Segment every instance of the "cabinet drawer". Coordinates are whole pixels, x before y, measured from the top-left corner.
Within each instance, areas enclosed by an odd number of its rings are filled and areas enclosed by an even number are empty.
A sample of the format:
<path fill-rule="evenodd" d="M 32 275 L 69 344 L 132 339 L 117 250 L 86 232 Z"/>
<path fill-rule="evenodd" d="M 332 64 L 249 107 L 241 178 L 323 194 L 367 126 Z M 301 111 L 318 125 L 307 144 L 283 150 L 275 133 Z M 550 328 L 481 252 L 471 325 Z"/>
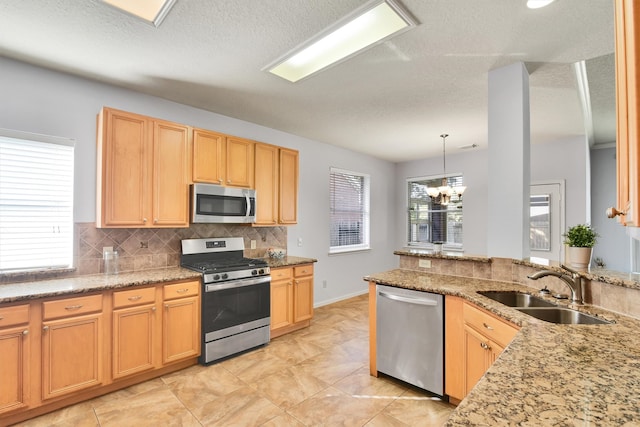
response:
<path fill-rule="evenodd" d="M 23 305 L 13 306 L 8 307 L 0 308 L 0 328 L 5 327 L 22 324 L 28 323 L 29 319 L 29 307 L 28 303 Z"/>
<path fill-rule="evenodd" d="M 314 275 L 313 274 L 313 265 L 311 264 L 307 264 L 309 265 L 304 265 L 295 267 L 294 269 L 294 273 L 295 277 L 306 276 Z"/>
<path fill-rule="evenodd" d="M 475 329 L 490 340 L 494 341 L 502 346 L 507 346 L 517 332 L 517 328 L 469 304 L 464 304 L 463 312 L 464 322 Z"/>
<path fill-rule="evenodd" d="M 95 312 L 102 310 L 102 295 L 90 295 L 92 296 L 87 296 L 63 299 L 54 301 L 48 301 L 43 303 L 43 320 L 49 320 L 57 318 L 73 316 Z"/>
<path fill-rule="evenodd" d="M 178 283 L 179 284 L 165 285 L 164 288 L 164 300 L 198 295 L 200 286 L 201 286 L 199 281 L 192 281 L 194 282 Z"/>
<path fill-rule="evenodd" d="M 274 281 L 280 280 L 287 279 L 291 278 L 293 275 L 293 269 L 291 268 L 280 268 L 276 269 L 271 269 L 271 280 Z"/>
<path fill-rule="evenodd" d="M 155 302 L 155 287 L 148 287 L 146 288 L 133 289 L 113 292 L 113 300 L 114 308 L 118 308 L 151 303 Z"/>

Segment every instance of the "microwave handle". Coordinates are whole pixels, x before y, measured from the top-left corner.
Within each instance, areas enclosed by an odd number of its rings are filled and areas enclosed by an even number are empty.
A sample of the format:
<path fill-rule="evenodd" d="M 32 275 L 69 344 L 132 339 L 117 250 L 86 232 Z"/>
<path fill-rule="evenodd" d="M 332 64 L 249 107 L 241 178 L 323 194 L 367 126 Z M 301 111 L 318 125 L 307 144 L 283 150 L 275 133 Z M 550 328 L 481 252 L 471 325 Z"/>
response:
<path fill-rule="evenodd" d="M 249 217 L 251 211 L 251 207 L 250 198 L 248 193 L 245 193 L 246 205 L 246 212 L 245 217 Z"/>

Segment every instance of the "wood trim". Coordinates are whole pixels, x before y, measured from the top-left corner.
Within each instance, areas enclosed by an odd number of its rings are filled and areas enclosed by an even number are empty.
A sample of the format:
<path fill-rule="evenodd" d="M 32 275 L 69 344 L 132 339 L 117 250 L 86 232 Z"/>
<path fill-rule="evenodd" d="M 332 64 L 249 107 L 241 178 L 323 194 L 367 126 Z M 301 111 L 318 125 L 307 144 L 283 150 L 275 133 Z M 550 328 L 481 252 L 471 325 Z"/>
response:
<path fill-rule="evenodd" d="M 464 398 L 464 329 L 463 312 L 464 300 L 459 297 L 445 295 L 445 302 L 445 392 L 450 398 L 459 399 L 458 402 Z"/>

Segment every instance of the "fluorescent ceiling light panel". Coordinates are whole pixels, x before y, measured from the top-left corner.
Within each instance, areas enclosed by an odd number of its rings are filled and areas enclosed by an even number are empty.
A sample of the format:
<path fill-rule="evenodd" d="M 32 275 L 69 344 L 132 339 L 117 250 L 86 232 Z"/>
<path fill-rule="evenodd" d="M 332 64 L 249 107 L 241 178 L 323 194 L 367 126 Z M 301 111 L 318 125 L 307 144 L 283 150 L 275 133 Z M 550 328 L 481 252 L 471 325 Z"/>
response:
<path fill-rule="evenodd" d="M 176 0 L 102 0 L 103 2 L 108 4 L 151 23 L 155 26 L 158 27 L 174 4 Z"/>
<path fill-rule="evenodd" d="M 292 82 L 296 82 L 310 75 L 355 55 L 391 37 L 407 30 L 417 25 L 415 20 L 397 4 L 391 0 L 379 1 L 372 2 L 340 22 L 263 69 Z"/>

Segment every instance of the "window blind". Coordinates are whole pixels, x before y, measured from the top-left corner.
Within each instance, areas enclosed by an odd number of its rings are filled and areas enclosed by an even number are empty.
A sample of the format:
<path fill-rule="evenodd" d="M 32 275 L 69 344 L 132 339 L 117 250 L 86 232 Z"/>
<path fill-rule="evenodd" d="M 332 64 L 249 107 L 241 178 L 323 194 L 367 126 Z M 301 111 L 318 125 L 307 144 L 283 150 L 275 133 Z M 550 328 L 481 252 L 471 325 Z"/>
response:
<path fill-rule="evenodd" d="M 370 179 L 369 175 L 331 168 L 330 173 L 330 253 L 365 249 L 369 249 L 369 185 Z"/>
<path fill-rule="evenodd" d="M 0 130 L 0 271 L 71 267 L 73 254 L 73 200 L 74 142 L 66 139 L 4 130 Z"/>

